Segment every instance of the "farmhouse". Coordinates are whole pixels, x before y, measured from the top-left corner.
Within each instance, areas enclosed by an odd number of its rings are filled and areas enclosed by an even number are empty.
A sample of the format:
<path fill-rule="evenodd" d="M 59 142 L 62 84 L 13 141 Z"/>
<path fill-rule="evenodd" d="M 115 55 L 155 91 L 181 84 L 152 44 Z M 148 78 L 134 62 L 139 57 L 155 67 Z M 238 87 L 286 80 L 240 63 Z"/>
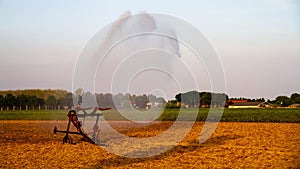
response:
<path fill-rule="evenodd" d="M 273 105 L 267 102 L 235 102 L 237 103 L 233 103 L 233 104 L 228 106 L 228 108 L 269 108 L 274 107 Z"/>
<path fill-rule="evenodd" d="M 300 104 L 293 104 L 288 107 L 290 108 L 300 108 Z"/>

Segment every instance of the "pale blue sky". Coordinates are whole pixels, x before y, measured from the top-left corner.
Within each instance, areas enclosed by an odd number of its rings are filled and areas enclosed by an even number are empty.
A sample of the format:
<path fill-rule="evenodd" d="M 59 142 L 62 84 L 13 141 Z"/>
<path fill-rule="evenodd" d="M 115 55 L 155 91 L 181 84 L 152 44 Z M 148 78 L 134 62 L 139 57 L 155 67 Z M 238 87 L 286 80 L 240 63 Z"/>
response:
<path fill-rule="evenodd" d="M 87 41 L 99 30 L 104 26 L 118 18 L 123 13 L 128 10 L 135 14 L 141 11 L 169 14 L 183 19 L 197 27 L 210 41 L 214 46 L 223 64 L 226 78 L 227 92 L 230 97 L 263 97 L 272 99 L 279 95 L 289 95 L 294 92 L 300 93 L 299 67 L 300 59 L 300 2 L 296 0 L 256 0 L 250 1 L 224 0 L 202 1 L 160 1 L 156 0 L 148 1 L 109 1 L 43 0 L 39 1 L 5 0 L 0 0 L 0 90 L 13 89 L 40 88 L 65 89 L 71 91 L 72 85 L 72 76 L 77 57 Z"/>

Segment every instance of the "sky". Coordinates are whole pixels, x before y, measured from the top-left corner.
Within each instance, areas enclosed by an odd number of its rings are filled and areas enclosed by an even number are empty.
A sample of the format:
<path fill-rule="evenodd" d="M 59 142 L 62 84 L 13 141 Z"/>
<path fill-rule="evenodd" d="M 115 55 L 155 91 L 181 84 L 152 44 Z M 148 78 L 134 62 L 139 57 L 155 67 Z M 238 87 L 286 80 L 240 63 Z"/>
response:
<path fill-rule="evenodd" d="M 150 1 L 112 1 L 46 0 L 37 1 L 29 0 L 25 1 L 19 0 L 0 0 L 0 90 L 30 89 L 34 88 L 49 89 L 61 89 L 72 90 L 72 79 L 77 59 L 88 40 L 103 27 L 119 18 L 124 12 L 129 11 L 136 13 L 143 11 L 151 13 L 162 13 L 178 17 L 193 25 L 204 34 L 214 47 L 222 63 L 226 81 L 226 93 L 231 97 L 265 98 L 272 99 L 280 95 L 290 95 L 296 92 L 300 93 L 300 67 L 300 2 L 296 0 L 255 0 L 249 1 L 223 0 L 201 1 L 173 1 L 169 0 L 163 1 L 154 0 Z"/>

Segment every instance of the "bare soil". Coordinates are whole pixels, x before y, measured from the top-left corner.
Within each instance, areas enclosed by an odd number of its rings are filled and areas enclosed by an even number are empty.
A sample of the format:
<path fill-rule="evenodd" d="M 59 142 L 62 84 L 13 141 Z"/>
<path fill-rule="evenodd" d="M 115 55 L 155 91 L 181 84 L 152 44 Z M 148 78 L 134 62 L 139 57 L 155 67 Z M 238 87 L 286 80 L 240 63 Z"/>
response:
<path fill-rule="evenodd" d="M 121 157 L 108 152 L 103 147 L 90 144 L 86 142 L 80 142 L 74 145 L 70 144 L 62 144 L 62 139 L 65 134 L 53 134 L 53 128 L 56 126 L 61 129 L 66 129 L 67 121 L 0 121 L 0 168 L 300 168 L 300 123 L 233 123 L 231 122 L 219 123 L 218 127 L 212 137 L 203 144 L 198 143 L 199 132 L 205 123 L 199 122 L 195 123 L 194 127 L 181 143 L 168 151 L 160 155 L 148 158 L 137 159 Z M 162 132 L 168 128 L 173 122 L 166 122 L 154 123 L 148 126 L 141 126 L 134 128 L 122 128 L 122 126 L 129 126 L 120 122 L 115 122 L 111 124 L 124 134 L 134 137 L 149 137 Z"/>

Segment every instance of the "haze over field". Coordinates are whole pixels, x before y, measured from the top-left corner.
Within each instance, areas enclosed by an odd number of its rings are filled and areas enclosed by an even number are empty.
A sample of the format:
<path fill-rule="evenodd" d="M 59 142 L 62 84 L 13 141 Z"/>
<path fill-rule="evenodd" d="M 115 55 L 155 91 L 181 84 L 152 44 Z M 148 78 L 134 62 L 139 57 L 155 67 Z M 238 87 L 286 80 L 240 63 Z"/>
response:
<path fill-rule="evenodd" d="M 267 0 L 243 1 L 224 1 L 218 0 L 209 2 L 205 1 L 199 1 L 191 3 L 180 1 L 154 1 L 148 2 L 120 1 L 36 1 L 0 0 L 0 90 L 36 88 L 66 89 L 72 91 L 72 77 L 77 58 L 87 41 L 101 28 L 117 19 L 122 14 L 128 10 L 135 14 L 141 11 L 169 14 L 180 18 L 194 25 L 208 38 L 215 48 L 223 64 L 227 88 L 227 92 L 230 97 L 249 97 L 256 98 L 261 97 L 273 99 L 279 95 L 289 95 L 295 92 L 300 92 L 299 68 L 300 58 L 300 3 L 295 0 Z M 206 86 L 202 91 L 209 90 Z"/>

